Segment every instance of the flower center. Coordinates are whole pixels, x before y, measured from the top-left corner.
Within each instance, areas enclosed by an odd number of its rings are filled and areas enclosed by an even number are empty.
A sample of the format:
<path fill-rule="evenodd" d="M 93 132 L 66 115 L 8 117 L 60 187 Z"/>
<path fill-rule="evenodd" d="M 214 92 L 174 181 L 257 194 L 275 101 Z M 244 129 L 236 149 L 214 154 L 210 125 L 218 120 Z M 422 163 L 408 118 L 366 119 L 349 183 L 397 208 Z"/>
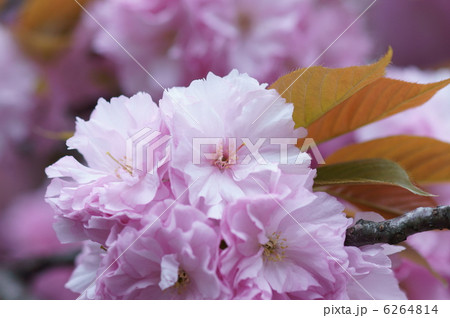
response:
<path fill-rule="evenodd" d="M 221 142 L 218 146 L 216 152 L 216 159 L 212 161 L 214 162 L 212 164 L 218 168 L 222 173 L 226 169 L 231 167 L 229 166 L 236 164 L 237 160 L 237 153 L 245 144 L 241 144 L 236 150 L 235 141 L 233 145 L 230 143 L 228 151 L 225 151 L 224 148 L 223 142 Z M 234 149 L 233 147 L 234 144 Z"/>
<path fill-rule="evenodd" d="M 269 241 L 266 243 L 261 245 L 263 248 L 263 256 L 265 260 L 276 262 L 281 261 L 285 258 L 285 252 L 284 250 L 289 247 L 286 243 L 287 240 L 285 238 L 281 238 L 281 234 L 277 232 L 275 232 L 268 236 Z"/>
<path fill-rule="evenodd" d="M 228 156 L 224 155 L 221 155 L 215 160 L 213 164 L 217 167 L 218 167 L 221 172 L 222 172 L 230 166 L 231 164 L 229 161 L 229 160 Z"/>
<path fill-rule="evenodd" d="M 241 12 L 238 14 L 237 21 L 237 25 L 239 29 L 243 34 L 248 33 L 251 28 L 252 24 L 251 18 L 247 13 Z"/>
<path fill-rule="evenodd" d="M 186 289 L 190 282 L 190 279 L 188 274 L 183 269 L 179 268 L 178 273 L 178 278 L 173 287 L 177 290 L 178 294 L 179 294 L 183 293 Z"/>

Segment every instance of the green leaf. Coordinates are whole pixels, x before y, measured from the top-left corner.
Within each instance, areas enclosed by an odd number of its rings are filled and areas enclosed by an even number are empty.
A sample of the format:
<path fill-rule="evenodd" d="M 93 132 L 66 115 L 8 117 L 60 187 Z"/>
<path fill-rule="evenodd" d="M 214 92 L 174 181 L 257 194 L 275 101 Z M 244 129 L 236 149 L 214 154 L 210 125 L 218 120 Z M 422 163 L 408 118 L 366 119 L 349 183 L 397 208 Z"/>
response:
<path fill-rule="evenodd" d="M 349 185 L 356 184 L 381 184 L 398 186 L 406 189 L 415 194 L 423 196 L 433 196 L 412 184 L 407 173 L 395 162 L 385 159 L 374 158 L 334 164 L 322 166 L 317 169 L 317 176 L 314 183 L 315 186 L 319 186 L 340 185 L 345 184 Z"/>

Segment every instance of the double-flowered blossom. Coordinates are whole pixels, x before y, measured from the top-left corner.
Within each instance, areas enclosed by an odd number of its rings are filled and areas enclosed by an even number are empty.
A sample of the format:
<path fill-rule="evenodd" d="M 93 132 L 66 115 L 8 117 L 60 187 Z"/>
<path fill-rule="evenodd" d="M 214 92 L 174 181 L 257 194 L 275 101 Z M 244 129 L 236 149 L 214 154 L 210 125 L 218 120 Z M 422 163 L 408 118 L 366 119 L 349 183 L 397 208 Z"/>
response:
<path fill-rule="evenodd" d="M 346 229 L 353 222 L 345 217 L 342 205 L 328 194 L 313 192 L 314 169 L 310 168 L 310 156 L 296 149 L 297 138 L 305 135 L 304 129 L 295 129 L 292 117 L 293 105 L 288 103 L 276 92 L 247 75 L 232 71 L 228 76 L 220 77 L 211 73 L 203 80 L 196 80 L 187 88 L 178 87 L 167 90 L 157 106 L 148 94 L 140 93 L 130 98 L 113 98 L 110 103 L 101 99 L 88 121 L 78 119 L 75 135 L 67 143 L 69 148 L 79 150 L 87 164 L 82 164 L 72 157 L 64 157 L 46 170 L 52 180 L 47 192 L 47 201 L 55 208 L 57 216 L 56 230 L 61 240 L 89 239 L 77 262 L 77 266 L 67 286 L 87 299 L 331 299 L 404 298 L 392 273 L 389 257 L 391 251 L 381 246 L 364 249 L 344 246 Z M 151 172 L 138 169 L 126 144 L 150 132 L 167 138 L 167 146 L 151 147 L 154 165 Z M 387 291 L 381 295 L 380 283 Z M 151 145 L 154 139 L 145 140 Z"/>
<path fill-rule="evenodd" d="M 341 213 L 342 207 L 336 200 L 324 194 L 305 193 L 290 202 L 283 200 L 281 204 L 276 197 L 266 195 L 252 199 L 241 199 L 227 208 L 222 224 L 222 231 L 225 241 L 229 247 L 223 253 L 221 259 L 221 272 L 236 292 L 235 298 L 246 298 L 251 295 L 257 298 L 271 299 L 274 291 L 278 294 L 293 293 L 302 298 L 343 298 L 340 294 L 344 293 L 348 276 L 338 264 L 345 263 L 347 257 L 343 243 L 346 228 L 350 221 Z"/>
<path fill-rule="evenodd" d="M 349 267 L 348 272 L 353 278 L 349 283 L 347 289 L 349 299 L 406 299 L 405 294 L 399 287 L 398 282 L 394 276 L 392 270 L 393 265 L 390 256 L 404 249 L 402 247 L 385 244 L 376 244 L 361 247 L 359 248 L 351 246 L 345 247 L 349 258 Z M 373 212 L 360 212 L 355 215 L 354 223 L 361 219 L 377 222 L 384 221 L 383 217 Z"/>
<path fill-rule="evenodd" d="M 450 240 L 450 231 L 430 231 L 428 232 L 418 233 L 409 237 L 407 243 L 419 253 L 423 257 L 424 257 L 429 265 L 428 269 L 407 259 L 402 259 L 402 262 L 395 269 L 397 277 L 403 286 L 409 299 L 448 299 L 450 295 L 450 289 L 449 285 L 450 279 L 450 270 L 448 266 L 450 259 L 450 249 L 447 244 Z M 447 202 L 448 204 L 448 192 L 446 192 Z M 430 267 L 434 272 L 430 272 Z"/>
<path fill-rule="evenodd" d="M 83 282 L 83 275 L 97 272 L 84 265 L 96 259 L 99 264 L 98 274 L 105 272 L 91 287 L 96 293 L 88 292 L 82 294 L 83 298 L 109 299 L 216 299 L 226 292 L 225 287 L 216 274 L 219 251 L 220 239 L 217 226 L 200 211 L 192 207 L 183 205 L 171 200 L 167 200 L 154 206 L 142 222 L 143 228 L 139 230 L 129 227 L 123 230 L 118 239 L 103 257 L 92 254 L 82 263 L 84 267 L 74 274 L 73 279 Z M 86 288 L 91 281 L 87 280 L 79 286 Z M 79 293 L 84 290 L 79 288 Z"/>
<path fill-rule="evenodd" d="M 297 138 L 302 136 L 303 130 L 294 131 L 294 123 L 292 119 L 293 105 L 285 102 L 275 90 L 267 90 L 265 84 L 261 85 L 254 79 L 245 74 L 240 74 L 235 70 L 223 78 L 210 73 L 205 80 L 195 80 L 186 88 L 178 87 L 169 89 L 159 104 L 168 124 L 173 143 L 171 164 L 169 169 L 174 191 L 177 196 L 187 191 L 189 203 L 207 209 L 210 217 L 220 218 L 224 205 L 242 197 L 268 192 L 277 184 L 286 180 L 277 176 L 288 171 L 297 174 L 299 179 L 308 180 L 313 172 L 309 167 L 310 157 L 305 153 L 300 153 L 295 146 Z M 286 157 L 282 158 L 282 145 L 286 146 Z"/>
<path fill-rule="evenodd" d="M 263 82 L 271 82 L 285 73 L 297 68 L 309 66 L 356 18 L 365 8 L 356 9 L 346 5 L 345 1 L 327 0 L 318 2 L 311 0 L 281 0 L 276 2 L 268 0 L 169 0 L 138 0 L 134 1 L 122 0 L 103 0 L 95 2 L 90 10 L 104 28 L 108 30 L 109 34 L 99 29 L 94 36 L 93 49 L 115 63 L 120 84 L 125 93 L 134 94 L 138 90 L 150 91 L 153 97 L 160 96 L 162 92 L 161 84 L 164 88 L 189 84 L 192 80 L 206 76 L 210 71 L 222 76 L 236 68 Z M 364 23 L 360 21 L 346 31 L 318 63 L 326 63 L 330 66 L 346 66 L 363 62 L 368 56 L 371 46 L 370 38 L 364 28 Z M 142 70 L 141 66 L 153 75 L 160 83 L 157 83 Z M 132 55 L 141 65 L 129 58 L 128 53 Z M 126 48 L 127 54 L 116 42 Z M 351 44 L 353 50 L 347 50 Z"/>
<path fill-rule="evenodd" d="M 220 271 L 233 288 L 235 298 L 242 299 L 248 298 L 261 299 L 364 299 L 378 298 L 403 299 L 405 295 L 400 291 L 390 268 L 389 252 L 379 246 L 367 248 L 367 250 L 344 246 L 345 232 L 351 221 L 342 213 L 343 207 L 336 199 L 324 193 L 305 193 L 301 196 L 295 195 L 292 199 L 280 201 L 273 196 L 258 197 L 254 199 L 241 199 L 227 208 L 222 225 L 222 232 L 228 247 L 221 256 Z"/>
<path fill-rule="evenodd" d="M 140 90 L 148 91 L 154 96 L 160 96 L 164 87 L 187 84 L 191 79 L 186 78 L 190 64 L 186 59 L 186 40 L 195 34 L 186 19 L 184 0 L 155 0 L 151 1 L 143 0 L 136 1 L 112 0 L 96 1 L 89 10 L 107 31 L 109 35 L 100 29 L 93 33 L 92 49 L 114 62 L 119 82 L 123 91 L 128 94 L 133 94 Z M 121 46 L 125 47 L 127 52 L 142 65 L 137 65 L 123 50 Z M 150 72 L 158 82 L 149 77 L 147 73 L 142 70 L 141 66 Z"/>
<path fill-rule="evenodd" d="M 308 299 L 405 299 L 392 272 L 388 255 L 399 250 L 381 245 L 361 248 L 343 246 L 346 228 L 351 222 L 342 214 L 343 206 L 333 198 L 323 193 L 295 195 L 295 200 L 275 201 L 277 196 L 263 195 L 250 199 L 241 199 L 227 208 L 220 226 L 197 209 L 169 200 L 156 204 L 142 221 L 141 231 L 133 227 L 124 228 L 117 241 L 106 251 L 101 249 L 99 244 L 88 243 L 77 261 L 78 266 L 67 286 L 80 294 L 82 299 Z"/>
<path fill-rule="evenodd" d="M 78 118 L 75 135 L 67 141 L 68 148 L 80 151 L 86 161 L 87 166 L 80 163 L 73 157 L 67 155 L 46 170 L 49 177 L 53 179 L 47 191 L 47 200 L 56 210 L 58 215 L 57 232 L 62 241 L 74 241 L 88 238 L 100 243 L 105 243 L 113 228 L 120 230 L 123 225 L 134 220 L 139 220 L 145 207 L 153 200 L 158 200 L 159 196 L 166 197 L 170 194 L 164 190 L 156 191 L 165 187 L 162 180 L 164 173 L 164 166 L 150 174 L 134 168 L 131 158 L 127 158 L 127 140 L 145 129 L 150 129 L 162 133 L 166 131 L 159 109 L 148 94 L 140 93 L 130 98 L 122 97 L 112 99 L 110 103 L 100 99 L 88 122 Z M 155 156 L 160 159 L 165 156 L 164 152 L 155 152 Z"/>

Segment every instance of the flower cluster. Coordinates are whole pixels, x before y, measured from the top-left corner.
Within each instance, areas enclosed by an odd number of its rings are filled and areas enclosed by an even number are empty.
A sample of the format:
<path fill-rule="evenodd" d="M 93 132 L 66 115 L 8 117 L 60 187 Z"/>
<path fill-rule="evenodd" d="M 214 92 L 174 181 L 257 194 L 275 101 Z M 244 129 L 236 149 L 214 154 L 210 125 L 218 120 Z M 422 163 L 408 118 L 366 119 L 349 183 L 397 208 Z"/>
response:
<path fill-rule="evenodd" d="M 47 191 L 47 200 L 57 212 L 55 228 L 60 239 L 65 242 L 88 240 L 77 261 L 77 267 L 67 286 L 84 298 L 113 299 L 329 299 L 404 298 L 393 275 L 388 255 L 394 251 L 380 245 L 362 248 L 344 246 L 346 228 L 353 223 L 343 212 L 344 207 L 334 198 L 324 193 L 313 192 L 314 169 L 310 168 L 310 157 L 295 146 L 296 140 L 305 133 L 300 129 L 295 130 L 292 118 L 293 107 L 272 90 L 247 75 L 233 71 L 223 78 L 210 73 L 205 80 L 195 80 L 189 87 L 168 89 L 157 106 L 148 94 L 140 93 L 130 98 L 122 96 L 108 102 L 101 99 L 87 122 L 78 118 L 75 135 L 67 142 L 70 149 L 76 149 L 84 156 L 85 165 L 68 155 L 46 169 L 48 176 L 53 179 Z M 142 166 L 135 161 L 143 149 L 149 149 L 141 160 Z"/>

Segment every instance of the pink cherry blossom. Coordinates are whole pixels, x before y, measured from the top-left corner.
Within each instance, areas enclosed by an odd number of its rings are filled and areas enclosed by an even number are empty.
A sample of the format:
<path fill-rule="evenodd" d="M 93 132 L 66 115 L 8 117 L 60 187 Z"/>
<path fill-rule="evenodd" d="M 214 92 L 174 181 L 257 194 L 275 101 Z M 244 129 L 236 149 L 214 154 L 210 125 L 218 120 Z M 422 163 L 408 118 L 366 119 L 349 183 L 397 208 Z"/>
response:
<path fill-rule="evenodd" d="M 82 15 L 72 35 L 72 39 L 69 47 L 62 51 L 58 56 L 47 63 L 39 63 L 38 65 L 42 75 L 42 81 L 46 88 L 42 94 L 45 97 L 46 107 L 52 108 L 50 114 L 56 113 L 60 118 L 69 117 L 72 119 L 72 114 L 87 108 L 91 109 L 92 105 L 100 96 L 107 97 L 117 92 L 117 84 L 114 78 L 112 62 L 107 60 L 105 57 L 93 53 L 91 45 L 96 32 L 99 27 L 88 15 Z M 57 125 L 54 119 L 48 121 L 47 125 Z M 73 128 L 66 123 L 65 127 L 63 126 L 66 130 Z M 61 129 L 61 122 L 59 129 Z"/>
<path fill-rule="evenodd" d="M 423 257 L 425 257 L 434 270 L 435 270 L 447 280 L 450 282 L 450 269 L 448 265 L 450 262 L 450 249 L 447 244 L 450 240 L 450 231 L 443 230 L 445 231 L 434 231 L 419 233 L 409 237 L 407 241 L 409 245 L 413 246 Z"/>
<path fill-rule="evenodd" d="M 4 25 L 0 24 L 0 71 L 0 186 L 2 190 L 0 194 L 0 208 L 4 208 L 17 194 L 33 186 L 36 181 L 39 172 L 30 167 L 29 155 L 31 146 L 27 140 L 30 132 L 36 85 L 38 74 L 33 64 L 27 60 L 20 50 L 11 33 Z"/>
<path fill-rule="evenodd" d="M 184 9 L 183 1 L 179 0 L 135 1 L 113 0 L 103 0 L 93 4 L 90 10 L 92 14 L 114 38 L 113 39 L 98 26 L 92 44 L 95 51 L 108 58 L 115 63 L 118 79 L 123 91 L 129 94 L 134 94 L 141 90 L 150 92 L 155 97 L 161 96 L 164 88 L 187 83 L 194 78 L 186 78 L 186 69 L 190 66 L 185 60 L 184 43 L 193 32 L 186 19 L 187 13 Z M 120 43 L 143 67 L 154 76 L 157 81 L 153 80 L 116 42 Z"/>
<path fill-rule="evenodd" d="M 254 0 L 232 1 L 223 0 L 215 1 L 195 0 L 197 1 L 186 1 L 190 11 L 195 29 L 200 31 L 191 40 L 188 53 L 197 64 L 199 72 L 208 70 L 220 75 L 224 75 L 234 68 L 247 73 L 263 82 L 272 81 L 284 72 L 286 66 L 293 68 L 300 66 L 294 64 L 287 66 L 291 57 L 290 52 L 294 46 L 288 46 L 298 41 L 299 45 L 308 35 L 308 29 L 307 14 L 314 15 L 314 7 L 311 1 L 303 1 L 283 0 L 276 3 L 264 0 L 255 5 Z M 308 53 L 295 50 L 297 54 L 305 58 Z M 310 48 L 315 49 L 314 41 L 309 41 Z M 295 33 L 298 37 L 294 38 Z"/>
<path fill-rule="evenodd" d="M 217 265 L 220 240 L 216 228 L 201 211 L 169 200 L 155 206 L 144 222 L 144 228 L 139 231 L 130 227 L 125 228 L 119 236 L 118 240 L 109 248 L 107 254 L 102 260 L 98 273 L 103 273 L 96 282 L 95 299 L 216 299 L 224 295 L 225 288 L 218 278 L 217 271 Z"/>
<path fill-rule="evenodd" d="M 295 132 L 292 117 L 293 106 L 285 102 L 275 90 L 267 90 L 265 85 L 261 85 L 254 79 L 245 74 L 240 74 L 234 70 L 228 75 L 222 78 L 210 73 L 205 80 L 196 80 L 187 88 L 173 88 L 167 91 L 160 102 L 161 110 L 169 127 L 173 140 L 172 159 L 170 165 L 170 174 L 172 187 L 175 194 L 180 195 L 188 188 L 188 199 L 191 204 L 205 207 L 211 217 L 220 218 L 224 205 L 240 197 L 249 196 L 269 190 L 269 182 L 271 176 L 290 167 L 289 172 L 295 173 L 300 179 L 307 180 L 312 170 L 308 168 L 310 156 L 301 152 L 295 147 L 296 139 L 304 132 L 300 129 Z M 272 138 L 290 138 L 292 143 L 287 146 L 286 166 L 282 164 L 280 145 L 271 142 Z M 250 148 L 257 148 L 258 151 L 250 152 Z"/>
<path fill-rule="evenodd" d="M 222 231 L 228 247 L 221 256 L 220 269 L 222 274 L 232 285 L 235 292 L 234 297 L 238 299 L 248 297 L 253 290 L 256 299 L 271 299 L 273 293 L 280 294 L 292 293 L 297 297 L 305 299 L 330 298 L 341 298 L 340 294 L 345 293 L 345 274 L 336 262 L 345 263 L 346 256 L 343 246 L 343 235 L 348 222 L 340 212 L 341 208 L 337 202 L 324 202 L 322 209 L 314 201 L 317 197 L 310 193 L 310 198 L 306 197 L 304 204 L 297 200 L 300 207 L 289 214 L 270 196 L 258 198 L 254 200 L 243 199 L 232 205 L 225 212 L 222 225 Z M 333 236 L 334 240 L 326 239 L 327 235 Z M 334 210 L 336 203 L 339 210 Z M 313 240 L 306 231 L 314 237 Z M 327 212 L 327 208 L 332 208 L 328 211 L 336 213 Z"/>
<path fill-rule="evenodd" d="M 395 268 L 396 277 L 410 300 L 421 300 L 425 299 L 430 300 L 448 300 L 450 297 L 450 288 L 442 281 L 432 275 L 429 270 L 414 262 L 406 259 L 402 259 L 401 264 Z"/>
<path fill-rule="evenodd" d="M 140 93 L 130 98 L 120 97 L 108 102 L 100 100 L 89 121 L 78 120 L 75 134 L 67 143 L 70 149 L 78 150 L 86 161 L 85 166 L 72 157 L 64 157 L 46 170 L 52 181 L 47 192 L 47 200 L 57 212 L 56 231 L 62 241 L 89 239 L 77 261 L 77 267 L 66 286 L 85 299 L 398 299 L 404 298 L 392 271 L 389 256 L 400 249 L 382 245 L 360 248 L 344 246 L 346 230 L 352 221 L 344 216 L 344 208 L 336 199 L 324 193 L 313 193 L 314 170 L 310 168 L 310 157 L 296 148 L 297 137 L 304 136 L 304 129 L 295 130 L 292 118 L 293 107 L 276 93 L 247 75 L 233 71 L 223 78 L 210 73 L 206 79 L 194 81 L 188 88 L 174 88 L 166 91 L 158 109 L 148 94 Z M 170 136 L 170 160 L 166 163 L 166 149 L 156 150 L 157 169 L 149 173 L 139 170 L 127 156 L 126 141 L 147 128 Z M 205 144 L 197 143 L 207 138 Z"/>
<path fill-rule="evenodd" d="M 0 25 L 0 44 L 2 48 L 0 55 L 0 67 L 1 71 L 0 86 L 0 159 L 3 153 L 7 151 L 7 144 L 8 140 L 19 141 L 27 135 L 28 131 L 26 119 L 30 119 L 28 115 L 33 106 L 33 100 L 36 87 L 37 77 L 36 69 L 23 55 L 20 51 L 11 34 L 4 26 Z"/>
<path fill-rule="evenodd" d="M 349 299 L 407 299 L 404 293 L 400 288 L 398 282 L 395 277 L 392 268 L 391 256 L 403 250 L 404 247 L 385 244 L 376 244 L 357 248 L 352 246 L 345 247 L 349 257 L 349 266 L 348 271 L 353 277 L 347 288 Z M 360 219 L 371 220 L 369 221 L 379 222 L 385 219 L 378 214 L 373 212 L 360 212 L 355 215 L 352 226 Z"/>
<path fill-rule="evenodd" d="M 424 187 L 426 190 L 435 195 L 437 196 L 434 198 L 439 205 L 450 205 L 450 184 L 448 183 L 441 183 L 439 184 L 433 184 L 425 186 Z"/>
<path fill-rule="evenodd" d="M 404 293 L 400 288 L 397 280 L 392 269 L 393 265 L 389 256 L 393 254 L 397 253 L 403 249 L 402 247 L 377 244 L 358 248 L 354 247 L 347 247 L 345 248 L 349 256 L 349 265 L 348 272 L 352 275 L 353 279 L 349 281 L 347 289 L 348 297 L 352 299 L 407 299 Z"/>
<path fill-rule="evenodd" d="M 85 241 L 81 252 L 77 257 L 75 263 L 76 266 L 65 286 L 68 289 L 77 294 L 84 299 L 93 299 L 95 296 L 95 282 L 100 264 L 106 253 L 106 248 L 99 244 L 91 241 Z"/>
<path fill-rule="evenodd" d="M 31 284 L 31 289 L 32 297 L 36 299 L 45 300 L 72 300 L 77 298 L 77 294 L 65 288 L 64 285 L 70 276 L 72 271 L 73 271 L 73 267 L 69 266 L 61 266 L 48 269 L 36 275 L 33 280 Z"/>
<path fill-rule="evenodd" d="M 39 129 L 47 129 L 62 130 L 72 125 L 62 115 L 61 106 L 56 105 L 59 101 L 53 101 L 54 94 L 44 97 L 43 88 L 45 81 L 42 69 L 38 64 L 23 53 L 14 38 L 12 30 L 0 24 L 0 44 L 2 48 L 0 55 L 0 69 L 2 70 L 0 82 L 0 160 L 17 148 L 31 148 L 31 153 L 34 157 L 43 158 L 56 143 L 39 137 Z"/>
<path fill-rule="evenodd" d="M 345 230 L 351 222 L 342 214 L 343 207 L 333 198 L 323 193 L 310 194 L 309 196 L 297 197 L 291 201 L 276 202 L 274 196 L 268 196 L 251 199 L 241 199 L 227 208 L 224 214 L 221 229 L 228 248 L 221 254 L 220 267 L 221 273 L 234 289 L 236 298 L 288 299 L 370 299 L 374 297 L 381 299 L 386 297 L 398 299 L 403 298 L 390 267 L 390 262 L 382 248 L 363 249 L 344 247 Z M 388 289 L 382 294 L 381 287 Z"/>
<path fill-rule="evenodd" d="M 83 156 L 88 165 L 80 164 L 74 157 L 66 156 L 46 169 L 47 175 L 53 179 L 47 191 L 47 201 L 57 210 L 58 220 L 55 227 L 61 241 L 65 242 L 89 238 L 100 243 L 105 243 L 112 229 L 118 226 L 120 231 L 122 225 L 140 218 L 142 211 L 152 200 L 157 199 L 157 189 L 167 187 L 161 180 L 164 174 L 164 166 L 160 169 L 155 169 L 154 173 L 147 173 L 133 168 L 133 162 L 127 156 L 126 141 L 144 128 L 164 133 L 164 128 L 158 107 L 153 102 L 148 94 L 140 93 L 130 98 L 122 97 L 112 99 L 110 103 L 100 99 L 88 122 L 78 118 L 75 135 L 67 141 L 68 149 L 77 149 Z M 165 156 L 164 151 L 154 153 L 158 161 Z M 158 195 L 168 196 L 168 192 L 160 191 Z"/>
<path fill-rule="evenodd" d="M 325 49 L 329 49 L 314 63 L 330 67 L 343 67 L 350 66 L 367 62 L 371 53 L 373 52 L 374 40 L 367 28 L 365 20 L 356 18 L 370 5 L 371 1 L 357 1 L 326 0 L 322 1 L 310 1 L 310 9 L 297 26 L 296 31 L 291 33 L 293 40 L 288 45 L 294 44 L 294 49 L 289 49 L 290 58 L 294 63 L 290 69 L 286 69 L 285 72 L 290 72 L 292 68 L 307 67 L 323 53 Z M 303 1 L 295 1 L 298 7 Z M 298 8 L 296 12 L 301 12 Z M 388 46 L 383 46 L 384 49 Z"/>
<path fill-rule="evenodd" d="M 108 58 L 115 63 L 119 80 L 122 88 L 127 94 L 133 94 L 140 90 L 150 91 L 153 97 L 160 96 L 164 88 L 189 84 L 192 80 L 206 76 L 210 72 L 223 76 L 235 68 L 247 73 L 262 82 L 272 82 L 278 77 L 296 68 L 309 66 L 348 27 L 365 8 L 359 5 L 354 8 L 343 1 L 329 0 L 317 2 L 312 0 L 283 0 L 275 2 L 267 0 L 259 0 L 255 6 L 255 0 L 218 0 L 214 1 L 196 0 L 144 1 L 102 0 L 89 7 L 92 14 L 110 34 L 99 28 L 94 37 L 93 48 L 96 52 Z M 363 21 L 359 21 L 346 31 L 316 64 L 325 62 L 327 66 L 340 66 L 363 63 L 371 50 L 371 39 L 366 31 Z M 136 61 L 129 57 L 128 53 L 133 56 Z"/>
<path fill-rule="evenodd" d="M 448 63 L 449 59 L 450 45 L 447 32 L 450 28 L 450 21 L 448 18 L 448 12 L 450 12 L 450 2 L 446 0 L 433 0 L 421 1 L 399 0 L 394 1 L 388 0 L 377 0 L 377 3 L 363 17 L 371 31 L 375 45 L 373 52 L 374 56 L 378 56 L 384 53 L 387 46 L 392 46 L 395 53 L 393 57 L 393 64 L 400 66 L 410 66 L 415 65 L 422 68 L 433 68 Z M 426 34 L 426 36 L 415 36 L 413 40 L 410 36 L 413 34 Z"/>
<path fill-rule="evenodd" d="M 429 269 L 410 260 L 401 258 L 401 262 L 395 267 L 396 276 L 408 296 L 408 299 L 448 299 L 450 296 L 450 289 L 448 285 L 450 281 L 450 271 L 448 267 L 450 260 L 450 250 L 447 245 L 450 240 L 450 231 L 432 231 L 415 234 L 409 237 L 407 241 L 408 245 L 413 248 L 426 260 L 428 264 L 439 277 L 439 278 L 432 274 Z"/>
<path fill-rule="evenodd" d="M 25 194 L 17 198 L 0 216 L 0 245 L 3 250 L 3 257 L 10 259 L 29 259 L 35 257 L 42 257 L 76 249 L 78 244 L 72 244 L 64 245 L 59 242 L 52 227 L 54 214 L 52 208 L 45 202 L 44 198 L 45 190 L 41 189 L 36 191 Z"/>

